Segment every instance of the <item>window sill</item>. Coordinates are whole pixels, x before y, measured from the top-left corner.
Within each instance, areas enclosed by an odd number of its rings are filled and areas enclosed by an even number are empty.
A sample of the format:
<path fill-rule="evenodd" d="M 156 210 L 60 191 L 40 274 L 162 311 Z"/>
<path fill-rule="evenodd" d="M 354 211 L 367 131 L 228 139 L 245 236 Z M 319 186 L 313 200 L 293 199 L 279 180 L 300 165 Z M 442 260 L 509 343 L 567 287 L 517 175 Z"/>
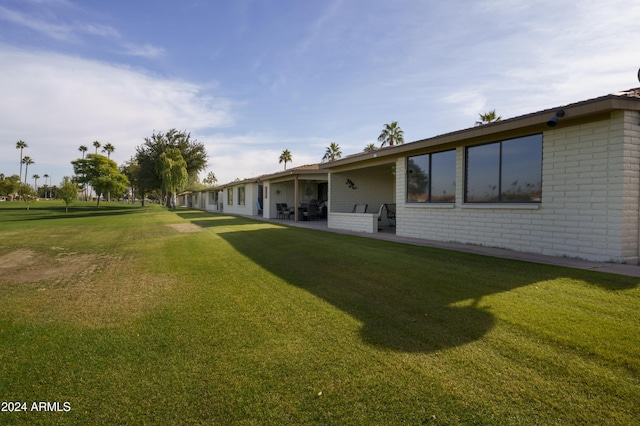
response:
<path fill-rule="evenodd" d="M 455 208 L 455 203 L 406 203 L 405 202 L 404 207 L 409 208 L 421 208 L 450 209 Z"/>
<path fill-rule="evenodd" d="M 532 210 L 538 210 L 540 207 L 540 203 L 465 203 L 460 206 L 464 209 L 509 209 Z"/>

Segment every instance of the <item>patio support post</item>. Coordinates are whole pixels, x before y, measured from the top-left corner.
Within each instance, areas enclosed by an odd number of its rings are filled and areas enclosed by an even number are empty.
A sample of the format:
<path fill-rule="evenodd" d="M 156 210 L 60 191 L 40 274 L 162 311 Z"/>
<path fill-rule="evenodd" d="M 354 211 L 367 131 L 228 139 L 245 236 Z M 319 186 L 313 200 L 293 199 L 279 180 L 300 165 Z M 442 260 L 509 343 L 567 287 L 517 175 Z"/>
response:
<path fill-rule="evenodd" d="M 296 174 L 294 181 L 294 221 L 297 222 L 298 220 L 298 212 L 299 198 L 298 192 L 299 194 L 298 187 L 298 177 Z"/>

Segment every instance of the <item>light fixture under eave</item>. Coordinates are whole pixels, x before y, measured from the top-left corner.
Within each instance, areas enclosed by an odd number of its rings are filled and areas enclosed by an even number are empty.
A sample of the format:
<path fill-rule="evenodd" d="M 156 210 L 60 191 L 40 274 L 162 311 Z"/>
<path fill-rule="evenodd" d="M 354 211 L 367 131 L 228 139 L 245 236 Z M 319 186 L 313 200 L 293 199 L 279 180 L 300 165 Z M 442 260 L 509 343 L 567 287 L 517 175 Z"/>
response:
<path fill-rule="evenodd" d="M 561 110 L 556 111 L 554 115 L 547 121 L 547 125 L 550 127 L 556 127 L 558 123 L 558 119 L 564 116 L 565 114 L 564 109 L 559 109 Z"/>

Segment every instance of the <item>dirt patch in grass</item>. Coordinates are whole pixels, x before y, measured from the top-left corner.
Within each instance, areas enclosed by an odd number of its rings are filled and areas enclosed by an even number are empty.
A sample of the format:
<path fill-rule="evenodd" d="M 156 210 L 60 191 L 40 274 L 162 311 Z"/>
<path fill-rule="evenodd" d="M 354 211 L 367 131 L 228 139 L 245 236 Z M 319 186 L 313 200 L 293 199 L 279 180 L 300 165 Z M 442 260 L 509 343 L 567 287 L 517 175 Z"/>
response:
<path fill-rule="evenodd" d="M 40 281 L 61 280 L 65 279 L 92 268 L 96 261 L 95 255 L 80 254 L 70 255 L 65 253 L 61 253 L 54 257 L 36 253 L 32 250 L 26 249 L 19 249 L 1 256 L 0 257 L 0 274 L 2 274 L 2 281 L 9 283 L 31 283 Z"/>
<path fill-rule="evenodd" d="M 199 226 L 192 223 L 182 223 L 178 224 L 170 224 L 166 225 L 168 226 L 179 232 L 184 233 L 189 233 L 198 232 L 202 231 L 202 227 Z"/>
<path fill-rule="evenodd" d="M 138 317 L 158 303 L 158 298 L 171 286 L 169 280 L 141 273 L 134 259 L 123 259 L 110 255 L 72 253 L 59 248 L 52 248 L 52 252 L 40 253 L 27 249 L 19 249 L 0 256 L 0 292 L 6 296 L 6 300 L 0 310 L 18 319 L 28 319 L 49 322 L 60 322 L 89 327 L 98 327 L 118 324 Z"/>

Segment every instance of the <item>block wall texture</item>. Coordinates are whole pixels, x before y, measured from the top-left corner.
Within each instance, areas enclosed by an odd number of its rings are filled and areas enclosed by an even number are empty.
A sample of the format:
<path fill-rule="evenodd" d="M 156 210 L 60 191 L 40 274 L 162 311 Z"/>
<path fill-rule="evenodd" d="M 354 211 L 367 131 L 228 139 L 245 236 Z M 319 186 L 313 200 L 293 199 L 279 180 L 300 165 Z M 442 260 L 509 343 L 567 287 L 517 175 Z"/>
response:
<path fill-rule="evenodd" d="M 395 179 L 390 166 L 388 170 L 375 168 L 367 169 L 363 169 L 340 173 L 332 173 L 329 177 L 329 188 L 330 212 L 351 212 L 355 204 L 368 204 L 368 213 L 377 212 L 381 204 L 394 202 L 396 184 Z M 346 183 L 348 178 L 353 184 L 353 188 Z"/>
<path fill-rule="evenodd" d="M 396 231 L 398 235 L 443 241 L 450 241 L 511 249 L 520 251 L 604 261 L 638 263 L 638 233 L 640 170 L 640 118 L 637 112 L 613 112 L 609 120 L 552 129 L 543 134 L 542 203 L 533 205 L 523 204 L 467 204 L 463 204 L 464 160 L 464 147 L 457 148 L 456 172 L 456 202 L 448 205 L 405 204 L 405 159 L 399 159 L 396 164 L 396 201 L 398 210 Z"/>

